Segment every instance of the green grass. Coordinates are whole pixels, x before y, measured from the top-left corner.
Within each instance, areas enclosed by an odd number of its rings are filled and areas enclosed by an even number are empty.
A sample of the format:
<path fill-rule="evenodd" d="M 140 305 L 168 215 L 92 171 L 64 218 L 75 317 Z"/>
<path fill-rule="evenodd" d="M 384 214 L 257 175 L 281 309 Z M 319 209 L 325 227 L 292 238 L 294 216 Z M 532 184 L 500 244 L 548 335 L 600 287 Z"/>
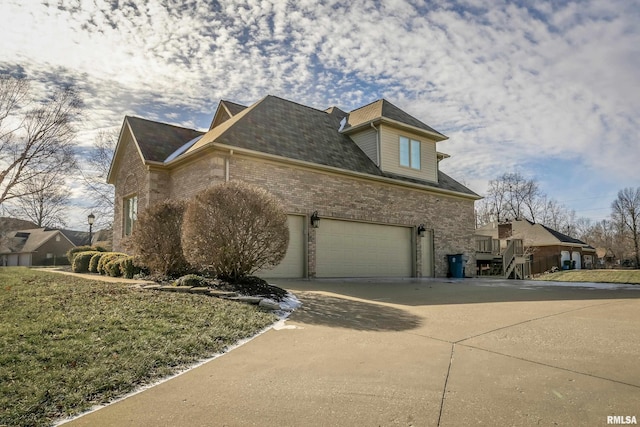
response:
<path fill-rule="evenodd" d="M 640 284 L 640 270 L 567 270 L 543 275 L 537 278 L 540 280 L 559 281 L 566 282 L 583 282 L 606 283 L 617 283 Z"/>
<path fill-rule="evenodd" d="M 139 290 L 123 285 L 80 279 L 68 276 L 19 268 L 0 268 L 0 426 L 49 426 L 58 418 L 77 414 L 97 404 L 105 403 L 142 385 L 167 376 L 188 365 L 219 352 L 241 339 L 249 337 L 275 321 L 275 316 L 256 307 L 200 295 Z"/>

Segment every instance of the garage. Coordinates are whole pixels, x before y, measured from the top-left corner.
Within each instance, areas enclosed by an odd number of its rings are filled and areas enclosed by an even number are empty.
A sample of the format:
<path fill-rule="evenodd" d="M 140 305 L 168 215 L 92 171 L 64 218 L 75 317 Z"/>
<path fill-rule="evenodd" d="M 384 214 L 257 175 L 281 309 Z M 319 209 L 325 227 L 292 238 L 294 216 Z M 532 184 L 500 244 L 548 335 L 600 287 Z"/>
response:
<path fill-rule="evenodd" d="M 288 215 L 288 224 L 290 236 L 287 252 L 282 262 L 274 268 L 269 270 L 261 270 L 255 273 L 256 276 L 267 278 L 299 278 L 304 277 L 305 244 L 304 233 L 304 229 L 305 217 L 298 215 Z"/>
<path fill-rule="evenodd" d="M 412 228 L 406 227 L 337 220 L 323 218 L 316 230 L 316 277 L 412 277 L 412 248 L 411 244 Z"/>

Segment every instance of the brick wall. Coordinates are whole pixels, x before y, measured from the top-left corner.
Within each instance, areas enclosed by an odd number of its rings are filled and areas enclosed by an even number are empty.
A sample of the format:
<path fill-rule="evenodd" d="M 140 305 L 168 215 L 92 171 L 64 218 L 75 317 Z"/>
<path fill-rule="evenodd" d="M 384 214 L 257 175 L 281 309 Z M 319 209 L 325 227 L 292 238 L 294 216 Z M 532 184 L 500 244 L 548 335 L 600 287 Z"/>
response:
<path fill-rule="evenodd" d="M 134 195 L 138 195 L 138 208 L 140 212 L 146 208 L 151 197 L 158 199 L 149 192 L 149 181 L 150 177 L 134 144 L 128 131 L 122 137 L 118 161 L 119 162 L 114 181 L 115 187 L 114 217 L 113 228 L 113 247 L 115 251 L 125 251 L 125 239 L 123 237 L 123 229 L 124 225 L 123 216 L 123 199 Z"/>
<path fill-rule="evenodd" d="M 423 222 L 428 229 L 433 229 L 435 248 L 435 274 L 440 277 L 446 276 L 448 268 L 446 254 L 465 253 L 470 256 L 469 265 L 475 265 L 473 248 L 474 218 L 473 201 L 424 191 L 340 175 L 262 161 L 243 156 L 233 155 L 230 160 L 230 179 L 238 179 L 265 188 L 277 197 L 289 213 L 309 214 L 317 209 L 320 216 L 399 225 L 414 227 Z M 313 244 L 314 236 L 311 228 L 312 244 L 309 249 L 309 273 L 315 272 Z M 417 273 L 421 275 L 420 249 L 419 244 L 415 250 Z M 467 269 L 471 275 L 474 269 Z"/>
<path fill-rule="evenodd" d="M 229 158 L 229 179 L 241 180 L 266 189 L 280 201 L 287 212 L 307 215 L 316 210 L 324 217 L 415 227 L 424 223 L 427 229 L 432 229 L 435 249 L 434 264 L 436 277 L 445 277 L 448 269 L 446 255 L 454 253 L 464 253 L 470 256 L 469 265 L 475 265 L 473 246 L 474 220 L 473 200 L 433 193 L 428 191 L 400 186 L 273 162 L 237 154 L 230 156 L 224 152 L 209 152 L 200 156 L 195 160 L 170 170 L 153 169 L 147 174 L 137 155 L 132 156 L 132 144 L 124 148 L 124 162 L 117 175 L 114 233 L 114 250 L 122 250 L 122 198 L 136 192 L 139 196 L 139 213 L 148 205 L 167 198 L 186 199 L 211 186 L 225 181 L 226 171 L 225 160 Z M 315 271 L 315 230 L 309 228 L 308 261 L 307 270 L 312 278 Z M 421 276 L 421 239 L 415 239 L 416 274 Z M 474 269 L 467 269 L 467 275 L 473 274 Z"/>

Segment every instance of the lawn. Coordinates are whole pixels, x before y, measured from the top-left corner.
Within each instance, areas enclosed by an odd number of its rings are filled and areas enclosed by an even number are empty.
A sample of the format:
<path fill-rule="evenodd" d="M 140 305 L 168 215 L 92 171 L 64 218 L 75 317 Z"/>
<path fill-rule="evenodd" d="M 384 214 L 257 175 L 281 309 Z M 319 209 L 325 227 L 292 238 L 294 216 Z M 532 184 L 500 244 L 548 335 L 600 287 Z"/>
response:
<path fill-rule="evenodd" d="M 546 274 L 540 276 L 536 279 L 543 280 L 569 282 L 582 282 L 605 283 L 619 283 L 640 284 L 640 270 L 569 270 L 567 271 L 561 271 L 554 273 Z"/>
<path fill-rule="evenodd" d="M 276 320 L 275 316 L 256 307 L 206 296 L 135 289 L 122 284 L 113 284 L 21 268 L 0 268 L 0 426 L 49 426 L 57 419 L 82 412 L 97 404 L 106 403 L 139 387 L 171 374 L 193 363 L 223 351 L 228 346 L 253 335 Z"/>

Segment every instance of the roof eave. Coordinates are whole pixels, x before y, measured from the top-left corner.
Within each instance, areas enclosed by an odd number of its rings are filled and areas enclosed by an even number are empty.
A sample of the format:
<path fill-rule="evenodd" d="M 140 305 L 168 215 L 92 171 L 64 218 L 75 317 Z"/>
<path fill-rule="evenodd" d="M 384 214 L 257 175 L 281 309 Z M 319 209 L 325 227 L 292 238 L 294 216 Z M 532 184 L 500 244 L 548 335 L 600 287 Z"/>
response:
<path fill-rule="evenodd" d="M 433 132 L 395 120 L 384 117 L 379 117 L 342 130 L 341 133 L 348 135 L 363 129 L 369 128 L 372 124 L 375 126 L 381 124 L 388 124 L 394 127 L 403 129 L 415 133 L 428 135 L 430 139 L 440 142 L 449 139 L 448 137 L 438 132 Z"/>
<path fill-rule="evenodd" d="M 114 151 L 114 155 L 112 160 L 106 182 L 109 184 L 115 185 L 114 178 L 112 175 L 117 158 L 118 151 L 121 146 L 121 142 L 124 130 L 127 129 L 130 133 L 136 149 L 144 165 L 148 162 L 145 158 L 140 148 L 139 144 L 128 120 L 129 116 L 125 116 L 116 147 Z"/>
<path fill-rule="evenodd" d="M 296 165 L 318 170 L 322 170 L 361 178 L 395 185 L 422 189 L 436 193 L 454 196 L 472 200 L 478 200 L 482 198 L 476 194 L 471 194 L 450 190 L 440 188 L 428 185 L 409 182 L 386 177 L 373 175 L 365 173 L 335 167 L 286 157 L 233 146 L 228 145 L 212 141 L 209 146 L 213 148 L 216 148 L 270 160 L 285 163 Z"/>

